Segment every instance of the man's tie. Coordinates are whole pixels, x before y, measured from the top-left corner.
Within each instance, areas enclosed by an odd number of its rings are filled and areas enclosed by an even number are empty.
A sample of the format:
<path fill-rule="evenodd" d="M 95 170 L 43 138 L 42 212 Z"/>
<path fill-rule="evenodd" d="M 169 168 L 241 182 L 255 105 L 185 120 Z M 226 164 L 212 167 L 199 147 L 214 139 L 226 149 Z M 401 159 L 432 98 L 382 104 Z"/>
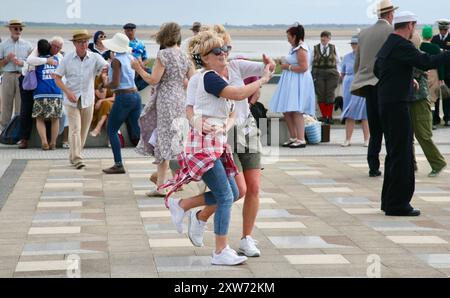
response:
<path fill-rule="evenodd" d="M 328 46 L 325 46 L 323 49 L 322 55 L 325 56 L 326 56 L 327 52 Z"/>

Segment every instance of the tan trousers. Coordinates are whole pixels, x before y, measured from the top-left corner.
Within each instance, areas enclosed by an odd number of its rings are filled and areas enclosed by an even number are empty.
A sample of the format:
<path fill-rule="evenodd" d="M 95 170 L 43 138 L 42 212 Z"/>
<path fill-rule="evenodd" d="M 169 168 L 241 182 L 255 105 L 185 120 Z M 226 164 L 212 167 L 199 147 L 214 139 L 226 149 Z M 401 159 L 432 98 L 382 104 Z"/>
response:
<path fill-rule="evenodd" d="M 1 113 L 0 124 L 4 129 L 8 124 L 12 117 L 13 113 L 16 115 L 20 114 L 21 100 L 19 84 L 19 80 L 20 74 L 10 73 L 7 72 L 3 74 L 1 89 L 1 107 L 0 109 Z"/>
<path fill-rule="evenodd" d="M 85 144 L 91 124 L 94 110 L 94 105 L 84 109 L 75 108 L 68 106 L 66 106 L 69 123 L 69 136 L 70 152 L 69 159 L 72 164 L 75 164 L 82 161 L 81 153 L 85 145 Z"/>

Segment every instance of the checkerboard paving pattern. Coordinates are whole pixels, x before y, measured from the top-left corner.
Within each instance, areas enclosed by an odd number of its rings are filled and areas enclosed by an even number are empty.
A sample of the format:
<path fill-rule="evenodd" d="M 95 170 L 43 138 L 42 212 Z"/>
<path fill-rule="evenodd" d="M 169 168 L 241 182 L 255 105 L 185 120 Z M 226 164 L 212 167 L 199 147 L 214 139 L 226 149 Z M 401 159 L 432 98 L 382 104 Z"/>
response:
<path fill-rule="evenodd" d="M 211 266 L 210 262 L 214 244 L 213 224 L 211 218 L 205 236 L 205 247 L 197 248 L 192 245 L 186 234 L 178 234 L 161 198 L 149 198 L 144 194 L 156 188 L 148 179 L 156 169 L 151 159 L 131 158 L 125 162 L 128 174 L 107 176 L 101 170 L 111 165 L 111 160 L 96 159 L 88 160 L 86 169 L 77 171 L 63 160 L 30 160 L 0 213 L 0 277 L 65 277 L 76 272 L 82 277 L 209 277 L 213 271 L 215 276 L 238 277 L 364 277 L 374 255 L 379 257 L 382 277 L 448 277 L 450 273 L 450 199 L 449 170 L 436 179 L 427 178 L 427 162 L 420 157 L 417 190 L 413 205 L 423 210 L 423 216 L 416 218 L 386 218 L 379 209 L 379 200 L 382 178 L 368 178 L 364 157 L 290 157 L 264 158 L 260 207 L 253 237 L 258 240 L 263 255 L 259 258 L 250 258 L 246 264 L 236 267 Z M 237 250 L 242 231 L 242 214 L 243 202 L 239 201 L 233 206 L 230 230 L 230 245 Z M 175 195 L 180 198 L 198 194 L 198 186 L 191 185 Z"/>

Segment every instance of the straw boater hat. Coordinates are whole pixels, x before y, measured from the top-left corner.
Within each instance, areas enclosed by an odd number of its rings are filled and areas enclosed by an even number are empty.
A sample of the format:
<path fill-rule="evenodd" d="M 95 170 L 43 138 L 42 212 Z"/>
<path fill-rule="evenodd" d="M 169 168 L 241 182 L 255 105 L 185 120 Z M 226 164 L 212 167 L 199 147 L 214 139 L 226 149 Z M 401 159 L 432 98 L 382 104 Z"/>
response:
<path fill-rule="evenodd" d="M 379 15 L 389 12 L 397 10 L 399 7 L 394 6 L 391 0 L 381 0 L 377 5 L 377 9 L 376 13 Z"/>
<path fill-rule="evenodd" d="M 15 19 L 14 20 L 10 20 L 5 26 L 6 27 L 26 27 L 26 26 L 21 20 Z"/>
<path fill-rule="evenodd" d="M 86 30 L 78 30 L 73 32 L 73 38 L 69 41 L 76 41 L 88 39 L 92 38 L 92 35 Z"/>
<path fill-rule="evenodd" d="M 129 39 L 125 34 L 121 33 L 116 33 L 112 39 L 105 40 L 103 41 L 103 45 L 108 49 L 114 52 L 119 53 L 131 53 L 133 48 L 129 47 L 129 45 L 130 40 Z"/>

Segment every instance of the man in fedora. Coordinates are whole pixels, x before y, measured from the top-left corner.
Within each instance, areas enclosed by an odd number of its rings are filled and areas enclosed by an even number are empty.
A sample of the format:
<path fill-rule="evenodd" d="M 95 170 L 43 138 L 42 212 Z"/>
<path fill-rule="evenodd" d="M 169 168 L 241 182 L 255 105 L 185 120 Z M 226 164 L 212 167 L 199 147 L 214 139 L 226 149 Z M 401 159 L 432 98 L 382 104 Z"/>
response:
<path fill-rule="evenodd" d="M 101 55 L 88 51 L 88 43 L 91 36 L 87 30 L 79 30 L 73 33 L 72 41 L 75 47 L 75 52 L 66 55 L 53 75 L 58 86 L 64 93 L 64 104 L 67 110 L 67 114 L 69 121 L 69 136 L 70 152 L 69 161 L 78 169 L 83 169 L 85 166 L 81 154 L 87 138 L 93 115 L 95 94 L 94 85 L 95 77 L 100 74 L 105 70 L 108 64 Z M 66 84 L 61 80 L 65 76 Z"/>
<path fill-rule="evenodd" d="M 370 132 L 370 136 L 367 159 L 370 171 L 369 172 L 369 177 L 377 177 L 381 176 L 379 155 L 382 145 L 383 134 L 378 112 L 378 98 L 377 87 L 378 79 L 373 72 L 376 55 L 389 36 L 393 31 L 393 26 L 394 12 L 399 8 L 394 6 L 390 0 L 381 0 L 377 6 L 377 12 L 379 19 L 376 24 L 360 32 L 359 37 L 359 45 L 355 59 L 355 77 L 351 89 L 352 94 L 366 98 L 367 113 Z"/>
<path fill-rule="evenodd" d="M 11 34 L 9 38 L 0 44 L 0 68 L 3 68 L 2 93 L 0 127 L 0 131 L 4 129 L 10 121 L 13 113 L 20 114 L 21 100 L 20 92 L 22 88 L 21 83 L 23 79 L 22 73 L 22 69 L 28 56 L 32 52 L 33 48 L 31 44 L 21 38 L 22 32 L 25 25 L 21 20 L 10 20 L 6 26 L 8 27 Z"/>
<path fill-rule="evenodd" d="M 439 46 L 442 50 L 446 51 L 450 51 L 450 36 L 449 32 L 450 20 L 442 19 L 438 21 L 439 33 L 432 38 L 431 42 Z M 444 126 L 450 126 L 450 98 L 440 98 L 436 101 L 435 106 L 434 120 L 434 125 L 437 125 L 441 123 L 440 112 L 440 101 L 442 100 L 443 111 L 444 115 Z M 447 78 L 445 82 L 450 89 L 450 68 L 446 69 Z"/>
<path fill-rule="evenodd" d="M 198 35 L 200 31 L 202 24 L 199 22 L 194 22 L 191 28 L 190 29 L 193 33 L 194 36 Z"/>
<path fill-rule="evenodd" d="M 379 112 L 382 127 L 385 137 L 387 154 L 385 165 L 385 174 L 382 193 L 382 210 L 389 216 L 420 216 L 420 211 L 413 208 L 410 203 L 415 190 L 415 177 L 413 159 L 413 133 L 410 114 L 410 105 L 414 99 L 414 88 L 418 89 L 418 83 L 413 80 L 413 67 L 426 71 L 430 69 L 435 69 L 440 65 L 450 66 L 450 52 L 433 55 L 421 52 L 410 41 L 415 31 L 418 18 L 415 14 L 406 11 L 397 13 L 394 20 L 394 32 L 388 38 L 377 55 L 374 70 L 375 75 L 379 79 L 378 86 Z"/>
<path fill-rule="evenodd" d="M 192 38 L 197 35 L 198 35 L 201 29 L 202 25 L 200 22 L 194 22 L 192 26 L 189 30 L 190 30 L 193 32 L 193 36 L 190 37 L 184 40 L 183 41 L 181 45 L 181 49 L 185 52 L 189 51 L 188 50 L 189 43 Z"/>

